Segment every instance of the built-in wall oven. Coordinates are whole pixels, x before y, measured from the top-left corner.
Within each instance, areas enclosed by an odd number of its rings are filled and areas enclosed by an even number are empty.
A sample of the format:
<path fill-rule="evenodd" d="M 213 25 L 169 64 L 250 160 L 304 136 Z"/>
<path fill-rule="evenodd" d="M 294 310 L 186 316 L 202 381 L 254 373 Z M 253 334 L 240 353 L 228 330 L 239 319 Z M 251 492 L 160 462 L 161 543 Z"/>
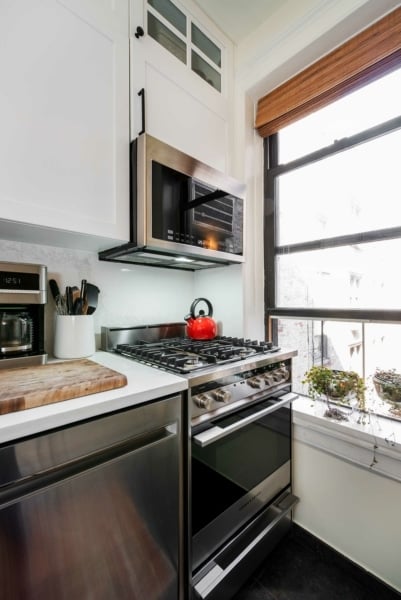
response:
<path fill-rule="evenodd" d="M 188 390 L 184 409 L 188 423 L 188 442 L 183 449 L 187 469 L 185 529 L 189 532 L 187 557 L 190 587 L 188 597 L 196 599 L 225 600 L 231 598 L 291 526 L 291 510 L 298 500 L 291 492 L 291 401 L 297 397 L 291 390 L 292 359 L 297 352 L 283 350 L 268 342 L 218 336 L 214 340 L 198 341 L 185 338 L 185 323 L 118 328 L 102 328 L 102 347 L 155 367 L 182 375 L 188 380 Z"/>

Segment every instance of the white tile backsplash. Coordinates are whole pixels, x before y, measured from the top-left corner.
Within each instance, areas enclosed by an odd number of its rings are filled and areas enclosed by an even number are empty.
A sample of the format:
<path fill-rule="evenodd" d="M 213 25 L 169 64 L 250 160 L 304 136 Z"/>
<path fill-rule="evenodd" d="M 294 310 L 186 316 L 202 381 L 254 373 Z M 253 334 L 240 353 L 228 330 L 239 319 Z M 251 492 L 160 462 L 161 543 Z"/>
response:
<path fill-rule="evenodd" d="M 67 286 L 80 285 L 83 277 L 100 288 L 99 303 L 93 317 L 98 349 L 100 345 L 100 334 L 101 326 L 125 326 L 178 321 L 182 322 L 189 311 L 192 301 L 197 297 L 206 297 L 211 301 L 220 331 L 228 335 L 242 335 L 242 312 L 241 267 L 235 266 L 218 268 L 196 273 L 99 261 L 97 253 L 79 250 L 4 240 L 0 240 L 0 260 L 5 261 L 34 263 L 47 265 L 48 279 L 54 278 L 62 291 Z M 49 289 L 46 310 L 46 350 L 49 354 L 53 353 L 55 305 Z"/>

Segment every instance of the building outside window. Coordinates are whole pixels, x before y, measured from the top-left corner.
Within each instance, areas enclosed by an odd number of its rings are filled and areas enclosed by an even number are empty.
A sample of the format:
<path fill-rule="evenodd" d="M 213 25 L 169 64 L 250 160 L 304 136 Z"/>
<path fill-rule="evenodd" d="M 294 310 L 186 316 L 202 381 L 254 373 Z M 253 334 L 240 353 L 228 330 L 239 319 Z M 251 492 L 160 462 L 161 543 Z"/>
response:
<path fill-rule="evenodd" d="M 265 223 L 266 319 L 277 344 L 298 350 L 293 390 L 307 394 L 307 388 L 301 384 L 304 374 L 313 364 L 322 364 L 334 369 L 355 370 L 366 379 L 368 410 L 401 421 L 401 406 L 379 398 L 373 383 L 373 375 L 376 369 L 401 371 L 401 108 L 399 100 L 401 85 L 401 65 L 392 71 L 334 102 L 287 126 L 265 139 Z"/>

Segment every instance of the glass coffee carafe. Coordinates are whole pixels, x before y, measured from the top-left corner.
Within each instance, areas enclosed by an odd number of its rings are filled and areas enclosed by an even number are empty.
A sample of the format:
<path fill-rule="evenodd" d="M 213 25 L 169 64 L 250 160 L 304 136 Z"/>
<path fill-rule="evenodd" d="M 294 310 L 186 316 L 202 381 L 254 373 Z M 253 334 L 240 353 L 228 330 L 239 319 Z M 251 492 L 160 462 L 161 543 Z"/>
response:
<path fill-rule="evenodd" d="M 0 351 L 2 355 L 18 352 L 27 352 L 32 350 L 33 328 L 33 322 L 31 316 L 26 312 L 20 312 L 18 313 L 5 311 L 0 314 L 1 318 L 0 325 Z"/>

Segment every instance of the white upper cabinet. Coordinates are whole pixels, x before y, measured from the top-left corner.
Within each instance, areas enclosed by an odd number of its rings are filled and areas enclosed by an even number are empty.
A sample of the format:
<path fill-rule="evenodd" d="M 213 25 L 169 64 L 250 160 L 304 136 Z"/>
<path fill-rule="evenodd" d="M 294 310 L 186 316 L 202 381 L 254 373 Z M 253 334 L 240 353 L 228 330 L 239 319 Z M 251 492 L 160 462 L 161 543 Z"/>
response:
<path fill-rule="evenodd" d="M 185 5 L 177 0 L 131 0 L 130 40 L 131 46 L 131 138 L 137 137 L 145 126 L 146 132 L 224 172 L 228 172 L 232 130 L 230 124 L 232 105 L 232 88 L 233 52 L 232 45 L 227 39 L 223 39 L 220 33 L 189 0 L 185 0 Z"/>
<path fill-rule="evenodd" d="M 0 218 L 74 232 L 125 240 L 129 235 L 129 0 L 1 0 L 0 5 L 0 132 Z"/>

